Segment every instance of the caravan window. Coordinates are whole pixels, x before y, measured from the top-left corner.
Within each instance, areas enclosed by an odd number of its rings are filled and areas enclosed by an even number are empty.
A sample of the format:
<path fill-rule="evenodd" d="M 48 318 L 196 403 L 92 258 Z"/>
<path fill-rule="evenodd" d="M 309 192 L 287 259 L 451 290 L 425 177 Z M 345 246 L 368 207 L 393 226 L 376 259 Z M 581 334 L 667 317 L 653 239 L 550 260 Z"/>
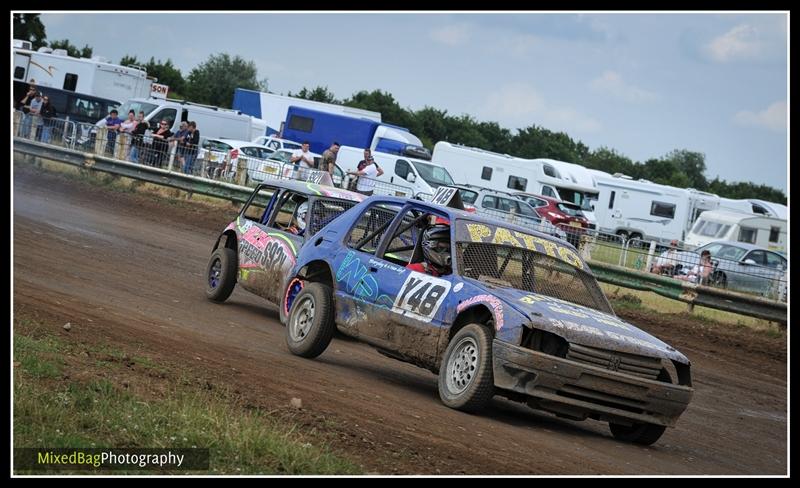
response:
<path fill-rule="evenodd" d="M 17 79 L 24 79 L 25 72 L 25 68 L 20 66 L 19 66 L 15 68 L 14 74 L 14 78 Z"/>
<path fill-rule="evenodd" d="M 559 176 L 554 167 L 550 165 L 544 163 L 543 168 L 544 174 L 547 176 L 558 178 Z"/>
<path fill-rule="evenodd" d="M 676 206 L 672 204 L 662 202 L 654 201 L 651 204 L 650 214 L 654 216 L 662 217 L 672 219 L 674 218 Z"/>
<path fill-rule="evenodd" d="M 740 242 L 755 244 L 757 235 L 757 229 L 747 228 L 742 226 L 740 229 L 738 240 Z"/>
<path fill-rule="evenodd" d="M 493 168 L 484 166 L 482 170 L 482 173 L 481 178 L 485 180 L 491 180 Z"/>
<path fill-rule="evenodd" d="M 525 191 L 527 186 L 527 179 L 515 176 L 509 176 L 507 187 L 513 190 Z"/>
<path fill-rule="evenodd" d="M 543 186 L 542 189 L 542 195 L 547 196 L 554 198 L 558 198 L 558 197 L 555 192 L 551 187 L 547 186 Z"/>
<path fill-rule="evenodd" d="M 613 208 L 614 204 L 615 196 L 615 191 L 612 191 L 610 195 L 608 207 L 609 209 Z"/>
<path fill-rule="evenodd" d="M 63 87 L 64 90 L 75 91 L 77 86 L 78 74 L 68 73 L 65 75 Z"/>
<path fill-rule="evenodd" d="M 769 242 L 775 243 L 779 242 L 780 231 L 780 227 L 771 227 L 770 230 Z"/>
<path fill-rule="evenodd" d="M 107 110 L 111 109 L 103 102 L 76 97 L 70 99 L 67 108 L 67 115 L 74 117 L 78 117 L 87 120 L 98 120 L 108 116 Z"/>
<path fill-rule="evenodd" d="M 289 129 L 294 130 L 305 132 L 312 132 L 314 123 L 314 119 L 308 117 L 304 117 L 296 115 L 292 115 L 289 121 Z"/>

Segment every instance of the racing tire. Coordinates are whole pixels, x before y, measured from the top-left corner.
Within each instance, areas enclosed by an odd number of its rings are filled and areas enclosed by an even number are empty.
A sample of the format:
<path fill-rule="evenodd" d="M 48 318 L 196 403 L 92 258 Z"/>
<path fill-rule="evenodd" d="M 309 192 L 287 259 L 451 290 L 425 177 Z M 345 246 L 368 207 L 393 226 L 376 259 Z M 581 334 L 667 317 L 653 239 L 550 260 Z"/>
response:
<path fill-rule="evenodd" d="M 232 293 L 236 283 L 237 268 L 236 257 L 236 253 L 233 249 L 225 248 L 218 248 L 212 254 L 207 265 L 206 278 L 206 294 L 207 298 L 213 301 L 221 303 L 225 301 Z"/>
<path fill-rule="evenodd" d="M 457 332 L 448 345 L 443 357 L 438 379 L 438 390 L 441 401 L 447 406 L 454 409 L 470 412 L 477 412 L 485 408 L 494 395 L 494 385 L 492 365 L 492 339 L 489 332 L 485 327 L 473 323 L 465 326 Z"/>
<path fill-rule="evenodd" d="M 294 298 L 286 326 L 286 342 L 289 349 L 292 354 L 306 358 L 313 358 L 319 356 L 329 345 L 336 329 L 333 317 L 333 301 L 331 288 L 327 285 L 316 282 L 306 284 L 300 293 Z"/>
<path fill-rule="evenodd" d="M 662 436 L 667 427 L 659 425 L 646 423 L 637 423 L 630 426 L 609 422 L 609 428 L 614 438 L 625 442 L 629 442 L 641 445 L 652 445 Z"/>

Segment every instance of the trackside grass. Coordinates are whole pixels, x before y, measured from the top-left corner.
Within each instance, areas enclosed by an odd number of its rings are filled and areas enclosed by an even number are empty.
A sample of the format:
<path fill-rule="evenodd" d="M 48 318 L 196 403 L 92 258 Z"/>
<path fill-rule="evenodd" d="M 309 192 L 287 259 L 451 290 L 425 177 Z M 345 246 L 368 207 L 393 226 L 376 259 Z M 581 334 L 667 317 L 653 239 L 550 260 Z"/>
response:
<path fill-rule="evenodd" d="M 210 471 L 172 472 L 178 474 L 354 474 L 359 472 L 357 465 L 336 455 L 315 435 L 302 432 L 287 415 L 246 407 L 227 391 L 205 387 L 197 379 L 174 374 L 170 368 L 117 349 L 73 344 L 54 335 L 30 334 L 26 332 L 39 328 L 24 320 L 15 325 L 14 344 L 14 447 L 59 448 L 129 447 L 156 448 L 210 448 Z M 120 470 L 95 471 L 91 470 L 50 470 L 49 474 L 166 474 L 166 471 Z M 15 474 L 41 474 L 45 472 L 15 470 Z"/>

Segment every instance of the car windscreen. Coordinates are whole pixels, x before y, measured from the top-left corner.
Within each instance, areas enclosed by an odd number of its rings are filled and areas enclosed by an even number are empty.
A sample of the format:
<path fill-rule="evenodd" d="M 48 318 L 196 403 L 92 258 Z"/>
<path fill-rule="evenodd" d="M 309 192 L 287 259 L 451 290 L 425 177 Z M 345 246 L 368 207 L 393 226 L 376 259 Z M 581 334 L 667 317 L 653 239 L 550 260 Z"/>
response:
<path fill-rule="evenodd" d="M 145 118 L 151 114 L 158 106 L 158 105 L 150 103 L 132 100 L 131 100 L 121 105 L 118 109 L 118 113 L 122 116 L 126 116 L 132 109 L 138 117 L 140 111 L 144 112 Z"/>
<path fill-rule="evenodd" d="M 456 247 L 458 268 L 462 276 L 473 279 L 490 286 L 514 289 L 544 295 L 563 300 L 613 315 L 613 311 L 594 277 L 589 273 L 573 266 L 563 260 L 534 250 L 484 242 L 457 242 Z"/>
<path fill-rule="evenodd" d="M 459 193 L 463 202 L 472 205 L 474 205 L 478 197 L 478 193 L 476 192 L 463 189 L 458 189 Z"/>
<path fill-rule="evenodd" d="M 712 243 L 695 250 L 694 252 L 699 255 L 704 250 L 708 250 L 712 257 L 727 260 L 738 261 L 746 254 L 747 250 L 741 248 L 720 243 Z"/>
<path fill-rule="evenodd" d="M 422 163 L 418 161 L 414 161 L 414 165 L 422 178 L 429 184 L 436 187 L 443 185 L 452 185 L 454 182 L 451 176 L 444 167 L 436 166 L 430 164 Z"/>
<path fill-rule="evenodd" d="M 215 140 L 207 140 L 203 146 L 204 149 L 212 151 L 226 152 L 232 149 L 232 146 L 223 142 Z"/>
<path fill-rule="evenodd" d="M 565 214 L 570 216 L 577 217 L 585 217 L 580 207 L 576 205 L 572 204 L 567 204 L 562 202 L 557 204 L 557 208 Z"/>

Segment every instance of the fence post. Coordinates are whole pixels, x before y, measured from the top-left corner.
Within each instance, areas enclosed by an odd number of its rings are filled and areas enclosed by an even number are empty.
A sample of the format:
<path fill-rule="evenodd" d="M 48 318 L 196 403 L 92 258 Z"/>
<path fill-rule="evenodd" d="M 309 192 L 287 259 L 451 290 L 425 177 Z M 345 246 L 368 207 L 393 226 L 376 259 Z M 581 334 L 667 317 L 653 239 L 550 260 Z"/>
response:
<path fill-rule="evenodd" d="M 652 261 L 655 251 L 656 245 L 656 241 L 651 239 L 650 243 L 648 255 L 644 269 L 645 271 L 649 271 L 651 268 Z"/>
<path fill-rule="evenodd" d="M 627 259 L 628 246 L 630 241 L 629 239 L 624 239 L 623 237 L 623 249 L 621 254 L 620 252 L 620 259 L 618 263 L 619 266 L 624 267 Z"/>
<path fill-rule="evenodd" d="M 107 145 L 107 139 L 108 129 L 104 127 L 101 127 L 97 129 L 95 144 L 95 154 L 99 154 L 101 155 L 105 153 L 106 143 Z"/>

